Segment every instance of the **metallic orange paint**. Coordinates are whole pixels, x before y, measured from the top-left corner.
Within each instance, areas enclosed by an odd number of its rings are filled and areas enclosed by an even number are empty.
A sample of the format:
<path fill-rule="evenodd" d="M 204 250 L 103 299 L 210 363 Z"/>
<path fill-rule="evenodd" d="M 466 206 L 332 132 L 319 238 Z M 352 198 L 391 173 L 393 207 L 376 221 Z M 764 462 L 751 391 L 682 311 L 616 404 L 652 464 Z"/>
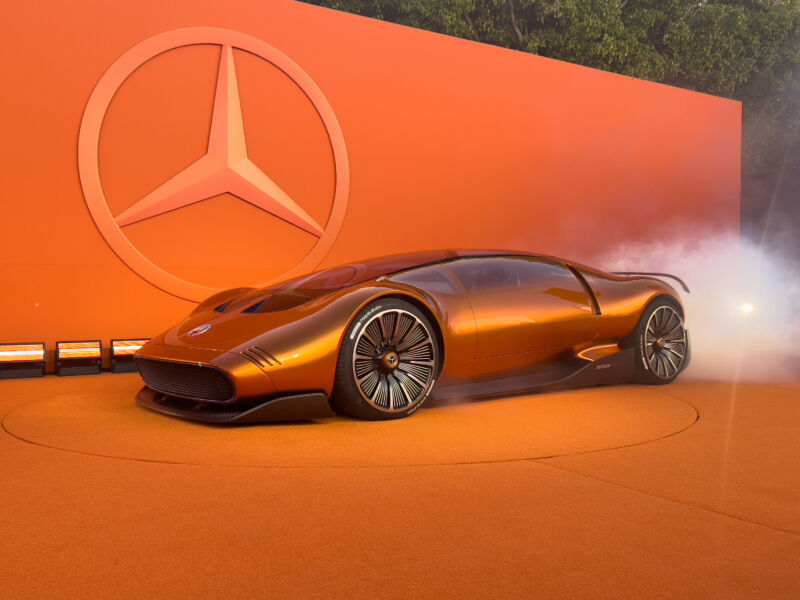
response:
<path fill-rule="evenodd" d="M 631 331 L 636 323 L 643 307 L 655 296 L 661 294 L 671 295 L 680 303 L 680 296 L 670 285 L 659 279 L 641 276 L 619 276 L 592 269 L 583 265 L 571 264 L 581 273 L 593 290 L 603 316 L 598 322 L 598 344 L 620 337 L 620 331 Z"/>
<path fill-rule="evenodd" d="M 436 327 L 443 356 L 438 387 L 473 380 L 510 377 L 531 372 L 554 360 L 582 359 L 588 363 L 619 351 L 617 344 L 630 335 L 647 304 L 657 295 L 667 295 L 681 302 L 673 287 L 655 278 L 615 276 L 581 266 L 577 267 L 592 287 L 590 293 L 564 262 L 556 258 L 491 251 L 446 251 L 434 264 L 427 264 L 416 255 L 405 255 L 408 263 L 422 264 L 384 275 L 374 273 L 376 264 L 392 263 L 392 257 L 347 266 L 352 272 L 371 275 L 375 278 L 323 294 L 292 308 L 265 313 L 251 308 L 275 290 L 235 290 L 204 303 L 178 325 L 156 337 L 137 353 L 139 357 L 215 367 L 227 374 L 237 390 L 234 401 L 316 391 L 331 395 L 342 340 L 352 320 L 364 307 L 381 298 L 396 297 L 413 303 L 427 313 Z M 601 314 L 594 314 L 592 294 L 596 295 Z M 195 336 L 199 325 L 208 325 L 203 332 Z M 526 269 L 530 270 L 531 281 L 524 281 Z"/>

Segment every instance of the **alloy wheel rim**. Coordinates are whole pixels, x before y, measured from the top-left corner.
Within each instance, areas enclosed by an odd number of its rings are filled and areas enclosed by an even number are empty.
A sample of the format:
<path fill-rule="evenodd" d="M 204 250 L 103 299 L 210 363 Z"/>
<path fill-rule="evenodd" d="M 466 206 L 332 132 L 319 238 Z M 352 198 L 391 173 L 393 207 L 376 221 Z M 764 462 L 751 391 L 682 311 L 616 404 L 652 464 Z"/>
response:
<path fill-rule="evenodd" d="M 679 373 L 685 360 L 686 352 L 686 332 L 684 327 L 683 320 L 678 312 L 670 306 L 660 306 L 649 317 L 645 332 L 644 348 L 646 360 L 652 372 L 658 377 L 666 380 L 671 379 Z"/>
<path fill-rule="evenodd" d="M 434 339 L 427 325 L 412 313 L 401 309 L 392 309 L 376 313 L 361 329 L 356 339 L 352 361 L 352 368 L 357 388 L 366 402 L 378 410 L 389 413 L 406 411 L 424 400 L 433 383 L 435 368 L 435 358 Z"/>

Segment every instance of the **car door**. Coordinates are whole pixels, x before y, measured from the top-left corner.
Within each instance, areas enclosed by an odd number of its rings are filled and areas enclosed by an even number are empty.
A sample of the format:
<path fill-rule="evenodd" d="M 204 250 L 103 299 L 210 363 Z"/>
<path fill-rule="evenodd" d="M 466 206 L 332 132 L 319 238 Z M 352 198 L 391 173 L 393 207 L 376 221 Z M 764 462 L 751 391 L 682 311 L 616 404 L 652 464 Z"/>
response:
<path fill-rule="evenodd" d="M 590 341 L 597 335 L 597 322 L 585 287 L 571 272 L 556 260 L 536 257 L 516 257 L 486 257 L 457 260 L 450 264 L 450 268 L 462 283 L 474 313 L 476 324 L 476 358 L 488 358 L 569 347 Z"/>

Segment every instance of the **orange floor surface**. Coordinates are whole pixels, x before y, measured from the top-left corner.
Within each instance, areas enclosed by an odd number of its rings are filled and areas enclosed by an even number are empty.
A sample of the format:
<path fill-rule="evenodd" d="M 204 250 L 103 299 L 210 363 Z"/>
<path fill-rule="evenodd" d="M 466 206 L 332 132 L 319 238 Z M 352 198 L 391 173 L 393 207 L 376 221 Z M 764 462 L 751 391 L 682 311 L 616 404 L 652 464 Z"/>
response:
<path fill-rule="evenodd" d="M 137 375 L 104 375 L 0 382 L 0 572 L 3 598 L 800 598 L 800 384 L 738 385 L 683 380 L 666 387 L 620 386 L 531 395 L 453 405 L 432 404 L 408 419 L 383 424 L 336 418 L 304 423 L 221 428 L 188 423 L 139 408 L 132 399 L 141 384 Z"/>

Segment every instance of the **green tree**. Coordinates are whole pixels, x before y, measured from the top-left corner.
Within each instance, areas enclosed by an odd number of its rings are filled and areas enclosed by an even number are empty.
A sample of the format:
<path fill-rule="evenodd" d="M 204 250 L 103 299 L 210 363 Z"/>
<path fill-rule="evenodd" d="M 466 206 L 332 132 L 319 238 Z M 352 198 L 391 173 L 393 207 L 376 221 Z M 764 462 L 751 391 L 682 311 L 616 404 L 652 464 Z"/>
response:
<path fill-rule="evenodd" d="M 565 61 L 744 101 L 744 132 L 743 167 L 745 174 L 776 172 L 788 163 L 800 166 L 800 147 L 794 142 L 800 134 L 800 0 L 317 0 L 307 0 L 314 4 L 423 29 L 528 52 Z"/>

